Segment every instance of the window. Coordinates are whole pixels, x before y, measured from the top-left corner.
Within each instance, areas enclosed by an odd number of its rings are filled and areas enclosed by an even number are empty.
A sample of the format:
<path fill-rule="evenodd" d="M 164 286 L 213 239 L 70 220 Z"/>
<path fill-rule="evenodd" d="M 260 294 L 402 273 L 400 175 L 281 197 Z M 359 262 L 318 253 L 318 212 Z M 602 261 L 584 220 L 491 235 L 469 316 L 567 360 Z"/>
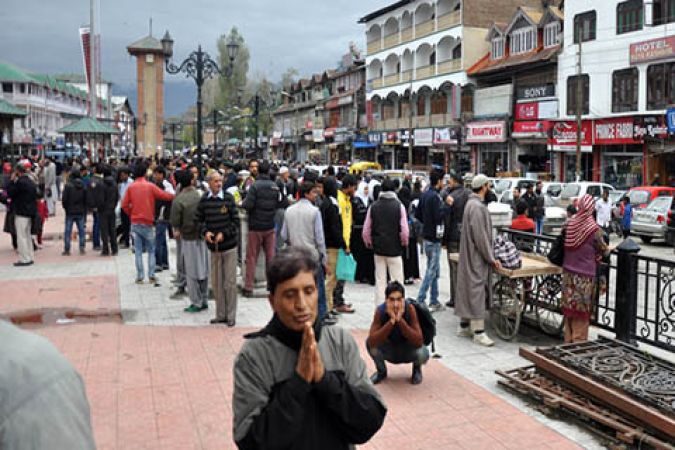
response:
<path fill-rule="evenodd" d="M 653 0 L 652 8 L 653 18 L 653 25 L 660 25 L 675 22 L 675 0 Z"/>
<path fill-rule="evenodd" d="M 26 92 L 26 85 L 23 83 L 22 83 L 18 85 L 19 87 L 19 91 L 21 94 L 25 94 Z"/>
<path fill-rule="evenodd" d="M 584 42 L 596 39 L 596 11 L 589 11 L 587 12 L 576 15 L 574 19 L 574 43 L 580 43 L 580 36 L 583 43 Z"/>
<path fill-rule="evenodd" d="M 617 34 L 620 34 L 643 29 L 643 0 L 628 0 L 617 5 Z"/>
<path fill-rule="evenodd" d="M 570 76 L 567 80 L 567 115 L 575 115 L 577 112 L 577 100 L 578 92 L 577 90 L 580 86 L 582 99 L 581 106 L 581 114 L 589 114 L 589 76 L 585 74 L 580 76 Z"/>
<path fill-rule="evenodd" d="M 492 40 L 492 51 L 491 55 L 493 60 L 501 59 L 504 55 L 504 38 L 500 37 Z"/>
<path fill-rule="evenodd" d="M 544 47 L 552 47 L 560 43 L 560 22 L 552 22 L 548 24 L 544 27 Z"/>
<path fill-rule="evenodd" d="M 462 57 L 462 45 L 460 42 L 452 51 L 452 58 L 455 59 L 461 59 Z"/>
<path fill-rule="evenodd" d="M 511 33 L 510 50 L 511 54 L 518 54 L 525 53 L 534 49 L 537 44 L 536 34 L 534 28 L 530 27 L 526 27 L 515 30 Z"/>
<path fill-rule="evenodd" d="M 2 91 L 5 93 L 12 93 L 13 91 L 13 84 L 11 83 L 2 83 Z"/>
<path fill-rule="evenodd" d="M 429 58 L 429 65 L 433 65 L 432 66 L 436 64 L 436 51 L 432 52 Z"/>
<path fill-rule="evenodd" d="M 637 111 L 638 107 L 638 88 L 639 76 L 637 67 L 632 69 L 619 70 L 614 72 L 612 78 L 612 112 L 618 112 Z"/>
<path fill-rule="evenodd" d="M 649 66 L 647 72 L 647 109 L 652 110 L 664 109 L 675 102 L 675 63 L 666 63 Z"/>
<path fill-rule="evenodd" d="M 419 95 L 417 99 L 417 116 L 426 116 L 426 99 L 424 95 Z"/>

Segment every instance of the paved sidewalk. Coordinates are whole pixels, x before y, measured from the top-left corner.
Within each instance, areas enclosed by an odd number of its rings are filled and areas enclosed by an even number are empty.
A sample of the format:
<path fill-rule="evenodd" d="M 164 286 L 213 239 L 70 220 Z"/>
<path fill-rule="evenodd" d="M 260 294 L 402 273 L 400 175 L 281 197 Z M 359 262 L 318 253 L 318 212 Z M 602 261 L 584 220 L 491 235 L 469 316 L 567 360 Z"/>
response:
<path fill-rule="evenodd" d="M 262 326 L 271 317 L 266 298 L 240 299 L 236 329 L 208 325 L 214 305 L 205 313 L 189 315 L 182 312 L 188 301 L 169 301 L 171 272 L 160 273 L 160 286 L 134 284 L 133 253 L 123 249 L 117 258 L 102 258 L 93 253 L 88 241 L 88 256 L 60 257 L 62 241 L 45 241 L 45 248 L 37 253 L 35 267 L 15 268 L 8 263 L 13 255 L 7 234 L 0 241 L 0 279 L 5 294 L 0 301 L 0 316 L 24 316 L 29 312 L 41 311 L 44 324 L 27 323 L 23 326 L 47 337 L 73 362 L 85 379 L 91 405 L 97 444 L 102 449 L 185 448 L 233 448 L 231 424 L 232 363 L 245 333 Z M 534 345 L 552 342 L 535 333 L 525 334 L 519 343 L 498 343 L 489 350 L 453 335 L 458 321 L 449 309 L 436 315 L 438 323 L 437 351 L 441 358 L 432 360 L 424 369 L 425 380 L 421 386 L 409 385 L 410 367 L 390 367 L 390 378 L 378 387 L 390 409 L 384 427 L 363 449 L 523 448 L 601 448 L 593 437 L 574 426 L 547 419 L 517 398 L 497 387 L 494 370 L 526 364 L 516 353 L 521 342 Z M 374 369 L 363 347 L 373 310 L 372 286 L 347 285 L 346 296 L 357 308 L 356 315 L 343 315 L 341 325 L 351 330 L 360 346 L 371 373 Z M 58 233 L 64 218 L 50 218 L 50 232 Z M 447 298 L 447 277 L 441 281 L 441 299 Z M 95 319 L 77 316 L 71 324 L 72 311 Z M 418 287 L 411 287 L 409 294 L 415 294 Z"/>

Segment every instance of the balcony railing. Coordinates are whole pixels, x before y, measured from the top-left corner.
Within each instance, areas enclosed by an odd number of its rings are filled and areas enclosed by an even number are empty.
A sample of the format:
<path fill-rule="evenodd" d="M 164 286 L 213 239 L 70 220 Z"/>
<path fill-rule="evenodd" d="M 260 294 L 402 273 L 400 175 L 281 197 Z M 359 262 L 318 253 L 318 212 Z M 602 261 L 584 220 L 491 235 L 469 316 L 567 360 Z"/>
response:
<path fill-rule="evenodd" d="M 384 37 L 384 49 L 390 48 L 395 46 L 399 44 L 399 36 L 398 32 L 397 32 L 390 35 Z"/>
<path fill-rule="evenodd" d="M 431 125 L 435 127 L 450 125 L 454 122 L 450 114 L 446 113 L 444 114 L 432 114 L 431 117 Z"/>
<path fill-rule="evenodd" d="M 407 82 L 411 81 L 412 77 L 412 72 L 413 74 L 412 68 L 411 70 L 407 70 L 402 72 L 401 75 L 401 82 Z"/>
<path fill-rule="evenodd" d="M 431 34 L 435 32 L 435 23 L 433 19 L 428 21 L 417 24 L 415 30 L 415 34 L 416 38 L 420 38 Z"/>
<path fill-rule="evenodd" d="M 405 28 L 401 30 L 401 42 L 407 42 L 412 40 L 413 38 L 413 30 L 412 25 L 411 27 Z"/>
<path fill-rule="evenodd" d="M 416 72 L 416 76 L 415 79 L 418 80 L 427 78 L 431 77 L 435 75 L 435 65 L 427 65 L 429 66 L 418 67 Z"/>
<path fill-rule="evenodd" d="M 384 122 L 384 127 L 389 130 L 392 129 L 397 129 L 398 127 L 398 123 L 399 119 L 395 118 L 390 118 L 392 119 L 385 119 Z"/>
<path fill-rule="evenodd" d="M 462 66 L 462 62 L 460 58 L 456 58 L 458 59 L 453 59 L 444 61 L 439 63 L 437 71 L 439 75 L 441 74 L 445 74 L 460 71 Z"/>
<path fill-rule="evenodd" d="M 396 73 L 394 74 L 388 75 L 384 77 L 383 87 L 384 86 L 391 86 L 399 83 L 399 75 L 400 74 Z"/>
<path fill-rule="evenodd" d="M 416 126 L 418 128 L 427 128 L 431 126 L 431 118 L 428 116 L 417 116 L 414 120 L 413 122 Z"/>
<path fill-rule="evenodd" d="M 449 13 L 439 16 L 437 22 L 437 27 L 439 31 L 451 28 L 456 26 L 460 24 L 461 20 L 461 15 L 460 11 L 454 11 Z"/>
<path fill-rule="evenodd" d="M 376 78 L 371 80 L 371 84 L 373 88 L 374 89 L 378 89 L 382 87 L 383 85 L 383 79 L 381 78 Z"/>
<path fill-rule="evenodd" d="M 381 50 L 382 48 L 380 38 L 376 40 L 368 43 L 367 46 L 367 50 L 368 54 L 372 54 L 377 52 Z"/>

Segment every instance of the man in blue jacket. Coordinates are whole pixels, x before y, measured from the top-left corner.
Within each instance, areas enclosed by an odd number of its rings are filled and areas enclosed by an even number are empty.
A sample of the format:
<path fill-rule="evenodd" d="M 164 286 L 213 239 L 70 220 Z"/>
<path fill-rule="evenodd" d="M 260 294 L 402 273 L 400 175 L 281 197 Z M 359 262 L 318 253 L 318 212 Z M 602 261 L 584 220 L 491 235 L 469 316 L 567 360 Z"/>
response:
<path fill-rule="evenodd" d="M 446 213 L 446 208 L 439 192 L 442 187 L 442 174 L 438 172 L 432 172 L 430 176 L 430 185 L 426 192 L 422 195 L 419 206 L 416 212 L 416 217 L 423 225 L 422 233 L 423 237 L 424 252 L 427 257 L 426 272 L 416 300 L 424 305 L 428 289 L 431 289 L 429 309 L 434 312 L 446 309 L 438 300 L 439 291 L 438 286 L 438 281 L 440 274 L 440 264 L 441 242 L 444 232 L 444 217 Z M 453 196 L 448 196 L 446 202 L 448 206 L 452 206 Z"/>

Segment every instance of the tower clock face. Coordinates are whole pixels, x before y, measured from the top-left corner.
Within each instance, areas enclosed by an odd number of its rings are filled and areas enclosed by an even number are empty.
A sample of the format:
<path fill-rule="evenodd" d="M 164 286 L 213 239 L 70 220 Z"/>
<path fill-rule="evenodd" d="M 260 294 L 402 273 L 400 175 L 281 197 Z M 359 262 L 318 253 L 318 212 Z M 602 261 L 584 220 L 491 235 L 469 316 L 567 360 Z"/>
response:
<path fill-rule="evenodd" d="M 146 58 L 146 63 L 150 63 L 150 64 L 154 62 L 154 55 L 152 54 L 147 54 L 145 60 Z"/>

